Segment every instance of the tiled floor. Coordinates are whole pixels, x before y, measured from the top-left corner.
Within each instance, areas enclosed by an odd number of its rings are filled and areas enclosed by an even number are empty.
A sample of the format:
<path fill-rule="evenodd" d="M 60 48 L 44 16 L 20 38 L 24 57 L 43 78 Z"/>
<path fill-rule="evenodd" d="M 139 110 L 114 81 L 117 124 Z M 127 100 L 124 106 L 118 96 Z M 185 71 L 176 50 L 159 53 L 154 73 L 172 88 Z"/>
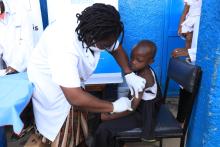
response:
<path fill-rule="evenodd" d="M 129 143 L 124 146 L 125 147 L 159 147 L 159 142 L 151 143 L 145 143 L 142 142 L 138 143 Z M 163 139 L 163 147 L 178 147 L 179 145 L 179 141 L 181 140 L 177 139 L 169 138 L 171 139 Z M 29 136 L 26 137 L 19 141 L 15 142 L 10 142 L 9 140 L 8 144 L 8 147 L 23 147 L 25 143 Z"/>
<path fill-rule="evenodd" d="M 130 143 L 125 145 L 124 147 L 159 147 L 159 142 L 153 143 L 145 143 L 139 142 L 141 143 Z M 169 139 L 163 139 L 163 147 L 179 147 L 179 143 L 180 139 L 175 139 L 171 138 Z"/>
<path fill-rule="evenodd" d="M 125 147 L 159 147 L 159 142 L 151 143 L 145 143 L 142 142 L 138 143 L 129 143 L 124 146 Z M 181 140 L 177 139 L 169 138 L 171 139 L 163 139 L 163 147 L 178 147 L 179 145 L 179 141 Z M 8 144 L 8 147 L 23 147 L 26 142 L 26 140 L 27 140 L 29 136 L 26 137 L 19 141 L 14 142 L 10 142 L 9 140 Z"/>
<path fill-rule="evenodd" d="M 18 141 L 14 141 L 10 140 L 11 130 L 12 129 L 7 129 L 8 146 L 9 147 L 23 147 L 27 140 L 30 135 L 26 135 L 26 136 Z M 142 142 L 138 143 L 129 143 L 124 146 L 125 147 L 159 147 L 159 142 L 151 143 L 147 143 Z M 179 139 L 175 139 L 171 138 L 172 139 L 163 139 L 163 147 L 179 147 L 179 143 L 180 141 Z M 173 115 L 176 115 L 177 109 L 177 104 L 178 102 L 176 98 L 169 98 L 166 103 L 170 104 L 169 105 L 170 110 L 175 114 Z"/>

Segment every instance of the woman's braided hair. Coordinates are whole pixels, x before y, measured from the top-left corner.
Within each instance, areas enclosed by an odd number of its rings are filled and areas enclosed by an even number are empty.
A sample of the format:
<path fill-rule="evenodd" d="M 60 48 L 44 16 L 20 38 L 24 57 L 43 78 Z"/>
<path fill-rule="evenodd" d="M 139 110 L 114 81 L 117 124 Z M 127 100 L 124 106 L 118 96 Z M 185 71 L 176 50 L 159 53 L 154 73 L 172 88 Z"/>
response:
<path fill-rule="evenodd" d="M 81 14 L 77 13 L 76 16 L 78 20 L 79 23 L 75 31 L 78 35 L 78 40 L 82 42 L 82 45 L 86 44 L 88 48 L 96 43 L 96 42 L 104 39 L 111 36 L 118 38 L 122 31 L 122 35 L 121 42 L 122 44 L 124 33 L 124 29 L 123 24 L 120 20 L 120 15 L 119 13 L 113 6 L 99 3 L 97 3 L 83 10 Z"/>
<path fill-rule="evenodd" d="M 0 0 L 0 5 L 1 13 L 4 13 L 5 12 L 5 8 L 4 4 L 2 0 Z"/>

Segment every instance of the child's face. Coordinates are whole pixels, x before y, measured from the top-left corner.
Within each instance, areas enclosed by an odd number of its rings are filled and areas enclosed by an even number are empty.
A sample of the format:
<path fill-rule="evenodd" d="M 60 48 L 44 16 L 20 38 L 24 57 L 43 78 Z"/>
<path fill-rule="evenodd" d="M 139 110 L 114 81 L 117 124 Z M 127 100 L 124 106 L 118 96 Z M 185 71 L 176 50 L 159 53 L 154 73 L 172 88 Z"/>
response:
<path fill-rule="evenodd" d="M 147 49 L 143 49 L 143 47 L 137 46 L 132 50 L 130 62 L 130 65 L 132 70 L 134 71 L 138 71 L 146 67 L 147 65 L 152 63 L 151 53 L 149 51 L 151 50 Z"/>

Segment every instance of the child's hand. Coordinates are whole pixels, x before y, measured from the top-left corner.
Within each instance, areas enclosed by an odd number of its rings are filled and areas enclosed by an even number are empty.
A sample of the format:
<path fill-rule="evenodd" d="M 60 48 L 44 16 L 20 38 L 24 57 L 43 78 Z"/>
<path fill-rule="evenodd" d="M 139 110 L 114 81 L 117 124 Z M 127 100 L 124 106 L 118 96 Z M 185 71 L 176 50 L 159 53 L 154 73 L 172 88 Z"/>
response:
<path fill-rule="evenodd" d="M 110 114 L 106 113 L 101 113 L 101 120 L 104 121 L 111 119 L 110 118 Z"/>

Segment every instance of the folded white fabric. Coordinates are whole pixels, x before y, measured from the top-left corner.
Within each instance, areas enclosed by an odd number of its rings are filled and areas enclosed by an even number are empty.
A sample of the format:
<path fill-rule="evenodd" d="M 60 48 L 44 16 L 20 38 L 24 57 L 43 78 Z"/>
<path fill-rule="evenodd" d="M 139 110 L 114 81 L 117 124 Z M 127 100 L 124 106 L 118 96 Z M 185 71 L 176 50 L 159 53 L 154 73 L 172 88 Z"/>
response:
<path fill-rule="evenodd" d="M 1 69 L 0 72 L 0 77 L 3 76 L 5 76 L 7 74 L 6 69 Z"/>

